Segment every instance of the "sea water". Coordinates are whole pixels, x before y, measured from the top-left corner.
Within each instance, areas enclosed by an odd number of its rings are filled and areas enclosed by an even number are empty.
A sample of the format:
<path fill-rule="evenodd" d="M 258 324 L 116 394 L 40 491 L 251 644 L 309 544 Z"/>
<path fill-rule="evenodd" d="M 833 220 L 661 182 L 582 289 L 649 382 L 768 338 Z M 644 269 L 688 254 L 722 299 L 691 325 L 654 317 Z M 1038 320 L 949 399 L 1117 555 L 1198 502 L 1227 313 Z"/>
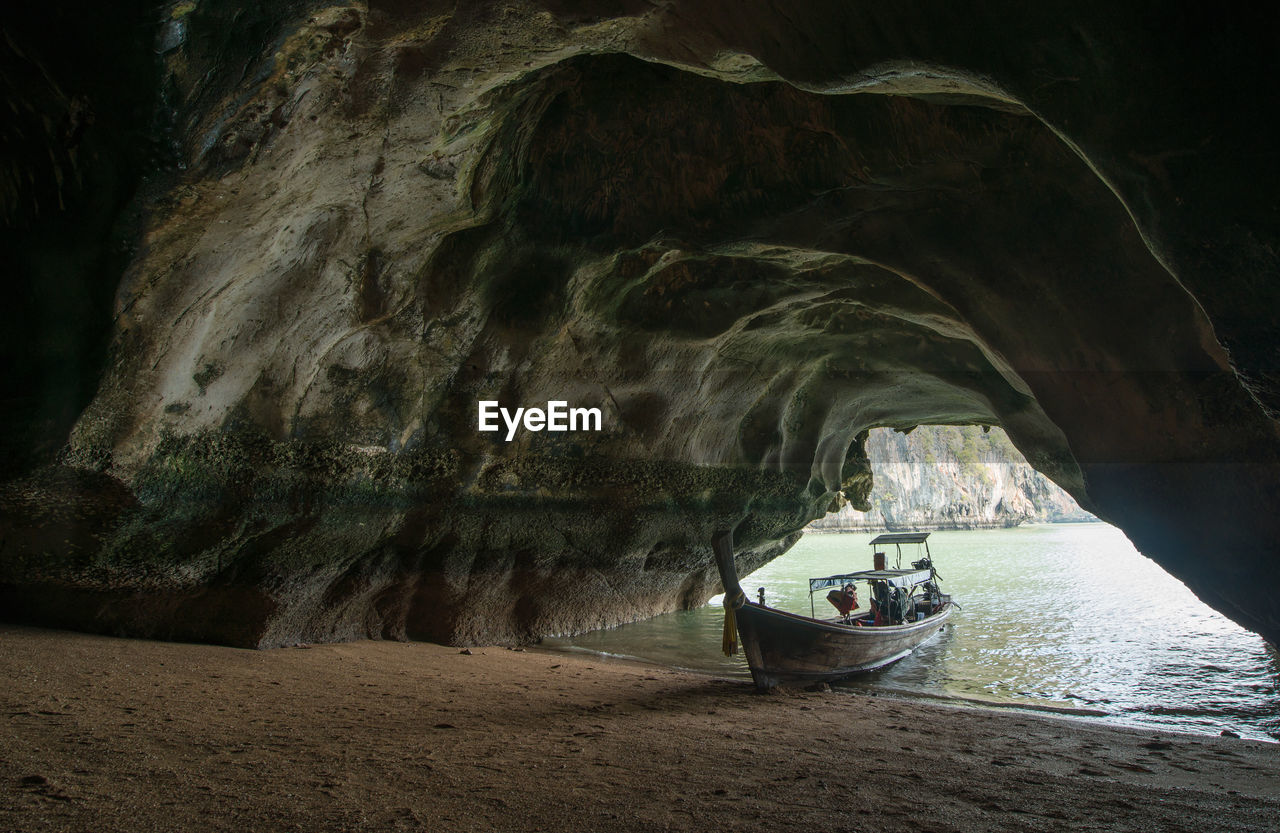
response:
<path fill-rule="evenodd" d="M 1280 739 L 1280 661 L 1271 646 L 1199 601 L 1183 584 L 1136 551 L 1120 531 L 1103 523 L 1024 526 L 1012 529 L 933 532 L 928 541 L 942 588 L 960 604 L 947 628 L 908 657 L 888 667 L 839 684 L 850 688 L 981 701 L 990 704 L 1090 715 L 1101 721 L 1178 731 L 1217 734 L 1225 729 L 1253 739 Z M 723 612 L 718 596 L 704 607 L 568 639 L 546 640 L 549 647 L 642 659 L 678 668 L 748 678 L 743 658 L 726 658 L 720 652 Z M 763 585 L 768 605 L 809 615 L 808 578 L 872 568 L 871 533 L 809 534 L 785 555 L 741 581 L 751 600 Z M 818 616 L 833 615 L 824 593 L 814 594 Z M 917 557 L 915 545 L 903 547 L 902 567 Z M 888 546 L 889 566 L 894 566 L 895 549 Z"/>

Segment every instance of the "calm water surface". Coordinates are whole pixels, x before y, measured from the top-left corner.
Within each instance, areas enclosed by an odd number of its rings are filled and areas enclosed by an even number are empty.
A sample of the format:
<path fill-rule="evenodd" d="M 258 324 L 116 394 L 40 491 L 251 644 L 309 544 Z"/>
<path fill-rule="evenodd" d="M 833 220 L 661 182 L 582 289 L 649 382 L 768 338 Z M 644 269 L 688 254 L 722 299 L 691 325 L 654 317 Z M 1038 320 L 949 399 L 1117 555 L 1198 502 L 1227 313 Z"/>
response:
<path fill-rule="evenodd" d="M 1106 721 L 1178 731 L 1216 734 L 1225 728 L 1254 739 L 1280 739 L 1280 661 L 1261 638 L 1237 626 L 1196 599 L 1188 589 L 1134 549 L 1118 529 L 1099 523 L 1026 526 L 1013 529 L 932 533 L 929 543 L 943 588 L 962 605 L 945 631 L 901 662 L 843 684 L 849 687 L 978 700 L 1034 708 L 1085 710 Z M 744 660 L 719 653 L 723 615 L 719 596 L 705 607 L 569 639 L 546 640 L 548 647 L 638 658 L 680 668 L 749 678 Z M 764 585 L 768 604 L 808 615 L 807 578 L 871 567 L 871 534 L 808 534 L 787 554 L 741 581 L 751 598 Z M 903 564 L 915 556 L 915 546 L 903 548 Z"/>

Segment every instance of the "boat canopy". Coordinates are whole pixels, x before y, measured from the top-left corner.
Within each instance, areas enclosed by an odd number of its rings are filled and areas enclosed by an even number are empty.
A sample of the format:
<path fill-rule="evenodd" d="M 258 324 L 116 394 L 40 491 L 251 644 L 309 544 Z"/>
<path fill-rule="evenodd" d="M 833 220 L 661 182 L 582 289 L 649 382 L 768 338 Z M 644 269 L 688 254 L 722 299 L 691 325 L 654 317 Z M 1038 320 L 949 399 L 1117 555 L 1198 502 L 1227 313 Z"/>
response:
<path fill-rule="evenodd" d="M 881 534 L 870 542 L 870 545 L 874 546 L 882 544 L 917 544 L 924 543 L 931 533 L 927 532 L 912 532 L 910 533 L 891 533 Z"/>
<path fill-rule="evenodd" d="M 809 583 L 811 593 L 830 587 L 840 587 L 847 583 L 862 580 L 878 580 L 887 581 L 891 586 L 908 588 L 929 581 L 932 577 L 932 571 L 928 569 L 919 570 L 913 569 L 888 569 L 884 570 L 870 570 L 821 578 L 810 578 Z"/>

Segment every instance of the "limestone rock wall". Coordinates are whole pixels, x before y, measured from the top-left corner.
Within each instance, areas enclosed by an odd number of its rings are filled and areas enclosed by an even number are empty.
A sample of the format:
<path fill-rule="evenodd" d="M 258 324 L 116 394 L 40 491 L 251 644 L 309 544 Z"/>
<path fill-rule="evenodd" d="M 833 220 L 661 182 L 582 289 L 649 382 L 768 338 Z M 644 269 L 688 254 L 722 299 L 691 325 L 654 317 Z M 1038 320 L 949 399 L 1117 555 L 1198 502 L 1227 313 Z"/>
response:
<path fill-rule="evenodd" d="M 875 483 L 869 496 L 870 511 L 859 511 L 849 504 L 809 524 L 806 531 L 964 529 L 1016 526 L 1025 522 L 1075 522 L 1095 519 L 1081 509 L 1070 495 L 1033 469 L 1009 442 L 1002 429 L 976 426 L 921 426 L 908 433 L 876 428 L 869 433 L 865 447 Z"/>

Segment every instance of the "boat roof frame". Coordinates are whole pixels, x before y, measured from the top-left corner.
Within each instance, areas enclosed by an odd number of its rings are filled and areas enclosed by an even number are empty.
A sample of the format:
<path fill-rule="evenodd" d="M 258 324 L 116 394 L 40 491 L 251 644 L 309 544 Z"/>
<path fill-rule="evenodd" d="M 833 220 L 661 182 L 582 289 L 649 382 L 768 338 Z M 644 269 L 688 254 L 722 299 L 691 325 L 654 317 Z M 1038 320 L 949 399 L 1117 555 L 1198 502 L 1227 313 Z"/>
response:
<path fill-rule="evenodd" d="M 859 581 L 887 581 L 890 585 L 898 587 L 909 587 L 922 584 L 932 578 L 932 569 L 920 569 L 906 569 L 866 570 L 850 573 L 809 579 L 809 591 L 811 595 L 820 590 L 832 587 L 840 587 L 847 583 Z"/>
<path fill-rule="evenodd" d="M 886 544 L 892 544 L 896 551 L 896 566 L 900 567 L 902 559 L 902 545 L 916 544 L 918 548 L 923 545 L 925 555 L 931 560 L 932 556 L 927 541 L 931 533 L 918 531 L 905 533 L 884 533 L 874 538 L 870 543 L 874 550 L 877 545 Z"/>
<path fill-rule="evenodd" d="M 878 536 L 870 542 L 871 547 L 881 544 L 924 544 L 931 534 L 930 532 L 909 532 L 907 533 L 885 533 Z"/>

